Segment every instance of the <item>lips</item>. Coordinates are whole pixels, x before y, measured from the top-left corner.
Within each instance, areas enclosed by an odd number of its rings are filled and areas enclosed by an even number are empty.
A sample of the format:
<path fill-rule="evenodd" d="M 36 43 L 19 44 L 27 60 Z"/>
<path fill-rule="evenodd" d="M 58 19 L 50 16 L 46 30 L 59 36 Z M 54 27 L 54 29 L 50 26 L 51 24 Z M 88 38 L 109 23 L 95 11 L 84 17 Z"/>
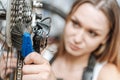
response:
<path fill-rule="evenodd" d="M 79 47 L 74 45 L 75 44 L 70 44 L 70 48 L 73 50 L 80 50 L 80 48 Z"/>

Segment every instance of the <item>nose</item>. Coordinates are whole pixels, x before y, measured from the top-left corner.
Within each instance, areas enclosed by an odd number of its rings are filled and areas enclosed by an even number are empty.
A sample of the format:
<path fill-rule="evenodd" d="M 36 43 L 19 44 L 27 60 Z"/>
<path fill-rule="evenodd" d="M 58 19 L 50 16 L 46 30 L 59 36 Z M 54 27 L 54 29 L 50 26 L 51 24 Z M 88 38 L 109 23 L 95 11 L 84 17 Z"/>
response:
<path fill-rule="evenodd" d="M 78 33 L 77 31 L 74 37 L 74 41 L 76 44 L 81 43 L 84 39 L 84 30 L 80 30 Z"/>

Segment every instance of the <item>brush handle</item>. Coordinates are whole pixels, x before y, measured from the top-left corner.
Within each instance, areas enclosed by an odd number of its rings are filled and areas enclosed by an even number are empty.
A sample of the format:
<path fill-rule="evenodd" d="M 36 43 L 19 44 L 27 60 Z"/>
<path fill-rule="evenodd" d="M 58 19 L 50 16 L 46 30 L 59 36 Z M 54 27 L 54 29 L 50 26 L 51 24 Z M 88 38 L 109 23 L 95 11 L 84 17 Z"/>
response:
<path fill-rule="evenodd" d="M 34 51 L 32 44 L 31 36 L 30 33 L 26 32 L 25 32 L 22 37 L 22 46 L 21 53 L 23 58 L 24 58 L 30 53 Z"/>

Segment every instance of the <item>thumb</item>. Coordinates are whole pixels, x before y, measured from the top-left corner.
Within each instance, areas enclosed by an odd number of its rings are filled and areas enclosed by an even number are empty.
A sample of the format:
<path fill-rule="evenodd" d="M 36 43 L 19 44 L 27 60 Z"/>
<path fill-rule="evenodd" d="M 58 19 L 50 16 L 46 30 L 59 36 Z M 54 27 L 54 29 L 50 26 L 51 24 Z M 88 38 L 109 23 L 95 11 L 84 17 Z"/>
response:
<path fill-rule="evenodd" d="M 24 62 L 26 64 L 32 64 L 30 63 L 37 64 L 43 64 L 47 62 L 40 54 L 36 52 L 33 52 L 31 53 L 25 57 Z"/>

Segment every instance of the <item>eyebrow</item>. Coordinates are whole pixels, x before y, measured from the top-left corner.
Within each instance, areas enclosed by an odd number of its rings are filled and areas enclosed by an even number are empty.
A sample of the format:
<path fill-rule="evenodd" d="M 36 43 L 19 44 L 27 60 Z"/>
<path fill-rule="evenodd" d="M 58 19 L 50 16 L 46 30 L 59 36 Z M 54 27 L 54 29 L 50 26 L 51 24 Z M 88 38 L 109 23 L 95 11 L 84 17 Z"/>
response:
<path fill-rule="evenodd" d="M 78 18 L 74 16 L 70 18 L 72 19 L 72 20 L 78 23 L 79 26 L 83 26 L 83 25 L 80 20 L 76 19 Z M 87 25 L 87 30 L 90 30 L 100 33 L 102 33 L 102 31 L 98 29 L 91 28 L 88 26 Z M 88 28 L 89 28 L 90 29 L 88 29 Z"/>
<path fill-rule="evenodd" d="M 73 17 L 71 17 L 72 20 L 78 23 L 79 26 L 82 26 L 81 20 L 80 22 L 74 15 Z"/>

